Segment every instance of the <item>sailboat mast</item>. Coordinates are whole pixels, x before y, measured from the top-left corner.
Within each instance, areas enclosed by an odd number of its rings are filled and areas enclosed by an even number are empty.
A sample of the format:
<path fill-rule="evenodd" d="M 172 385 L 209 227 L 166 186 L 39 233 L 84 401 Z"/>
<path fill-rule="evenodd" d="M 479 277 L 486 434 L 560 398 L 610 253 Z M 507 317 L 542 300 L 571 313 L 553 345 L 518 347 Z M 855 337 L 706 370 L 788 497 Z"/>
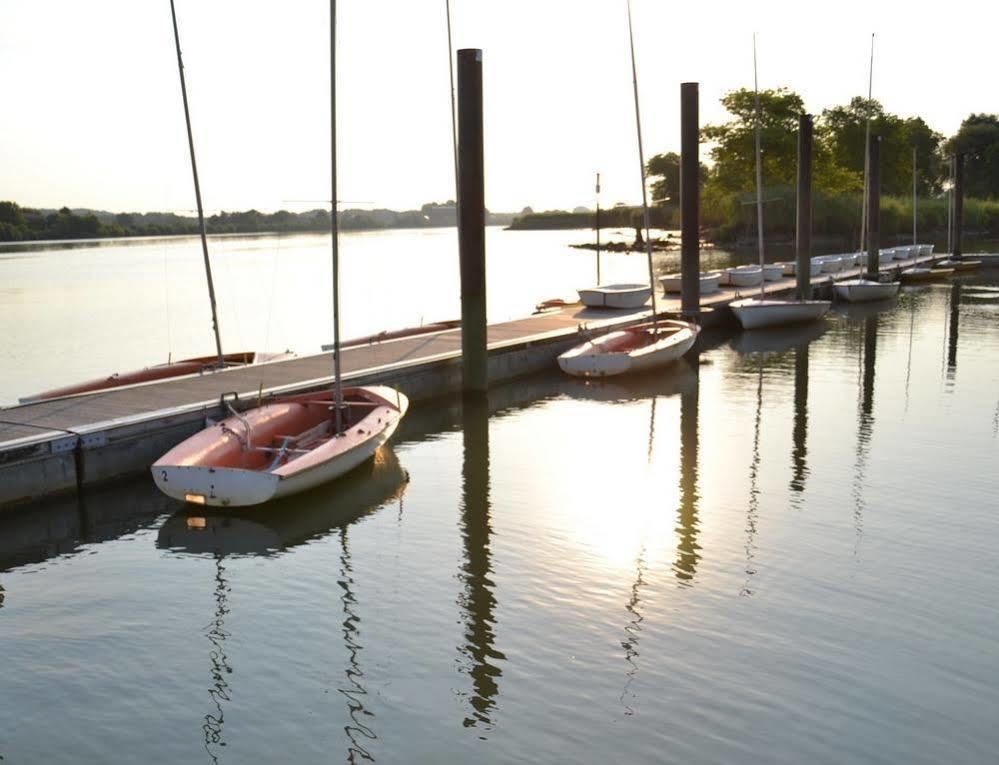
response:
<path fill-rule="evenodd" d="M 596 218 L 595 222 L 596 228 L 596 269 L 597 285 L 601 285 L 600 238 L 600 173 L 597 171 L 595 188 L 596 200 Z"/>
<path fill-rule="evenodd" d="M 755 109 L 755 162 L 756 184 L 756 196 L 759 264 L 762 272 L 765 263 L 763 221 L 763 195 L 761 145 L 761 111 L 758 84 L 756 38 L 755 32 L 753 38 L 754 97 Z M 765 280 L 761 279 L 760 286 L 761 300 L 764 295 L 764 284 Z"/>
<path fill-rule="evenodd" d="M 917 245 L 917 148 L 913 146 L 912 154 L 913 198 L 913 245 Z"/>
<path fill-rule="evenodd" d="M 650 233 L 650 217 L 647 197 L 646 178 L 637 81 L 637 70 L 635 56 L 631 8 L 630 0 L 627 0 L 627 10 L 630 48 L 633 79 L 633 87 L 641 181 L 643 213 L 643 223 L 645 231 L 647 262 L 649 275 L 652 306 L 652 314 L 653 330 L 657 332 L 657 317 L 656 294 Z"/>
<path fill-rule="evenodd" d="M 170 0 L 171 15 L 174 33 L 178 67 L 181 87 L 196 200 L 202 249 L 211 309 L 213 329 L 215 340 L 219 369 L 225 365 L 221 343 L 215 292 L 207 243 L 206 228 L 199 181 L 186 86 L 174 0 Z"/>
<path fill-rule="evenodd" d="M 331 248 L 334 349 L 333 353 L 334 367 L 334 400 L 336 435 L 343 433 L 343 400 L 341 374 L 339 306 L 338 218 L 337 187 L 336 96 L 336 0 L 330 0 L 330 95 L 331 99 L 330 120 L 331 174 Z"/>
<path fill-rule="evenodd" d="M 870 154 L 870 143 L 871 127 L 870 110 L 872 98 L 873 72 L 874 44 L 875 36 L 872 32 L 869 71 L 868 108 L 865 133 L 864 168 L 864 180 L 861 223 L 860 250 L 866 250 L 867 209 L 869 196 Z"/>
<path fill-rule="evenodd" d="M 455 206 L 457 215 L 459 171 L 458 167 L 458 149 L 456 119 L 456 102 L 454 72 L 454 56 L 452 39 L 451 22 L 450 0 L 445 0 L 446 20 L 448 45 L 450 87 L 452 137 L 455 179 Z"/>

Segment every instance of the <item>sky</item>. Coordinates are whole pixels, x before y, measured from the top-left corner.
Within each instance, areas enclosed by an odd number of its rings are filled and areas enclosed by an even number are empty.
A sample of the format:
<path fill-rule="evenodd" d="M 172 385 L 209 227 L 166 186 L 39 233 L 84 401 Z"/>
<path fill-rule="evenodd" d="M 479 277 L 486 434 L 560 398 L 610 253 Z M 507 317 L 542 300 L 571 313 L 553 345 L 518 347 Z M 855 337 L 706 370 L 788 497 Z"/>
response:
<path fill-rule="evenodd" d="M 787 86 L 803 95 L 807 108 L 816 114 L 866 91 L 870 35 L 876 33 L 874 97 L 901 116 L 919 115 L 943 135 L 952 135 L 969 112 L 999 112 L 999 92 L 982 80 L 995 70 L 994 36 L 999 5 L 973 0 L 940 3 L 849 0 L 818 6 L 783 0 L 767 2 L 632 0 L 645 154 L 679 149 L 679 84 L 699 81 L 702 125 L 727 119 L 717 100 L 731 89 L 752 86 L 752 33 L 758 32 L 760 88 Z M 0 69 L 5 75 L 0 107 L 0 197 L 28 206 L 97 208 L 118 211 L 194 211 L 194 199 L 168 0 L 0 0 Z M 451 0 L 454 47 L 483 49 L 486 203 L 495 212 L 593 206 L 593 173 L 602 172 L 602 204 L 640 201 L 640 179 L 632 97 L 625 0 Z M 202 190 L 206 210 L 305 210 L 330 199 L 328 0 L 176 0 Z M 445 0 L 341 0 L 338 4 L 338 172 L 341 206 L 409 209 L 454 197 Z"/>

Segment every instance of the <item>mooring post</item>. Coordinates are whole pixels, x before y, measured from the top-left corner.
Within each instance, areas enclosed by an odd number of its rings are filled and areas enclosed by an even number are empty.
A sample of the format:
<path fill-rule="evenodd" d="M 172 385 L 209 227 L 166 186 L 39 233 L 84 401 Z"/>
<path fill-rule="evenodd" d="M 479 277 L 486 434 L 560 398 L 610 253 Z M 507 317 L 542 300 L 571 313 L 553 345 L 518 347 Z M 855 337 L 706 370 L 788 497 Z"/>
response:
<path fill-rule="evenodd" d="M 963 204 L 964 198 L 964 175 L 965 153 L 957 153 L 955 157 L 954 190 L 954 218 L 953 223 L 954 229 L 952 257 L 957 258 L 962 257 Z"/>
<path fill-rule="evenodd" d="M 811 236 L 812 214 L 812 171 L 813 119 L 811 115 L 803 114 L 799 116 L 797 187 L 796 228 L 796 295 L 798 300 L 811 299 Z"/>
<path fill-rule="evenodd" d="M 486 315 L 485 228 L 483 137 L 482 54 L 481 49 L 462 49 L 457 52 L 458 74 L 458 213 L 462 327 L 463 391 L 467 393 L 485 393 L 488 387 Z"/>
<path fill-rule="evenodd" d="M 879 279 L 880 220 L 880 154 L 881 136 L 871 136 L 868 158 L 869 168 L 869 183 L 867 217 L 867 278 L 875 281 Z"/>
<path fill-rule="evenodd" d="M 699 212 L 700 177 L 699 156 L 699 84 L 694 82 L 681 83 L 681 153 L 680 176 L 681 238 L 681 311 L 685 317 L 696 317 L 700 311 Z"/>

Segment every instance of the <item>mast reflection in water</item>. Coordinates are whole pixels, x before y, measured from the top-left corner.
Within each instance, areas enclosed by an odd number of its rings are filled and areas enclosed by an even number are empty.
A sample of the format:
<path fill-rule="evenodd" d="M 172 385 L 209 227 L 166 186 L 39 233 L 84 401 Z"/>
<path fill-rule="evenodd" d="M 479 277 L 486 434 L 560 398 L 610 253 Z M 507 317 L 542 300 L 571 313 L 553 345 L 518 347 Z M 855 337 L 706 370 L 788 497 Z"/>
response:
<path fill-rule="evenodd" d="M 471 677 L 472 689 L 468 697 L 471 708 L 462 723 L 466 727 L 484 726 L 490 730 L 492 723 L 490 713 L 494 709 L 498 688 L 497 680 L 502 674 L 497 662 L 505 660 L 505 656 L 495 649 L 494 614 L 496 602 L 493 592 L 490 539 L 489 421 L 488 402 L 485 397 L 468 396 L 462 405 L 463 441 L 462 498 L 461 529 L 465 559 L 461 572 L 464 587 L 457 602 L 464 613 L 465 643 L 459 648 L 469 664 L 462 669 Z"/>
<path fill-rule="evenodd" d="M 804 344 L 794 348 L 794 407 L 792 441 L 792 477 L 790 483 L 790 490 L 798 494 L 804 492 L 806 480 L 808 474 L 807 461 L 808 401 L 809 367 L 809 344 Z"/>

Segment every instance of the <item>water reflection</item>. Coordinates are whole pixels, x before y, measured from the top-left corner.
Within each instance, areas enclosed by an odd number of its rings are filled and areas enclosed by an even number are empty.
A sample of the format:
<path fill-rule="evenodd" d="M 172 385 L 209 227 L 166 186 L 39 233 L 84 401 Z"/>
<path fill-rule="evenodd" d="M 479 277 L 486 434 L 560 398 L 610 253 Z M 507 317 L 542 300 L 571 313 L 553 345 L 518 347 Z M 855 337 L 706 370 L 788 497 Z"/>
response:
<path fill-rule="evenodd" d="M 631 686 L 638 672 L 637 659 L 639 655 L 638 646 L 644 618 L 639 608 L 640 604 L 640 592 L 645 584 L 643 577 L 645 569 L 645 549 L 644 543 L 636 561 L 636 577 L 631 589 L 630 598 L 625 608 L 630 618 L 624 629 L 625 637 L 621 644 L 625 652 L 625 660 L 628 666 L 625 684 L 620 697 L 620 701 L 624 708 L 626 717 L 634 714 L 634 709 L 630 702 L 634 699 L 634 695 L 631 691 Z"/>
<path fill-rule="evenodd" d="M 225 642 L 231 635 L 225 628 L 225 617 L 229 614 L 228 595 L 231 589 L 226 578 L 222 555 L 215 555 L 216 568 L 214 596 L 215 604 L 214 620 L 207 626 L 206 635 L 211 645 L 210 655 L 212 686 L 209 690 L 209 695 L 216 712 L 206 713 L 202 727 L 204 738 L 204 748 L 213 762 L 217 764 L 219 753 L 216 749 L 227 746 L 223 737 L 224 717 L 223 702 L 230 702 L 230 688 L 227 677 L 234 672 L 224 649 Z"/>
<path fill-rule="evenodd" d="M 959 333 L 960 307 L 962 288 L 962 283 L 956 280 L 951 285 L 948 335 L 947 378 L 949 382 L 953 382 L 957 361 L 957 353 Z"/>
<path fill-rule="evenodd" d="M 692 383 L 684 387 L 680 395 L 680 475 L 679 479 L 680 497 L 676 531 L 678 535 L 676 557 L 673 567 L 674 573 L 679 583 L 689 585 L 693 583 L 701 548 L 697 541 L 699 528 L 698 511 L 699 388 L 700 380 L 699 349 L 687 357 L 691 365 Z"/>
<path fill-rule="evenodd" d="M 792 440 L 792 475 L 790 483 L 791 491 L 799 495 L 804 492 L 806 480 L 808 474 L 807 459 L 808 403 L 809 367 L 809 345 L 805 344 L 794 348 L 794 406 Z"/>
<path fill-rule="evenodd" d="M 747 514 L 745 552 L 746 560 L 745 571 L 746 577 L 745 582 L 740 592 L 740 596 L 750 596 L 754 593 L 751 584 L 752 577 L 757 573 L 754 561 L 757 548 L 755 540 L 759 508 L 759 494 L 758 478 L 760 463 L 760 433 L 763 393 L 763 374 L 764 360 L 761 354 L 758 359 L 758 375 L 756 397 L 756 410 L 754 420 L 754 430 L 751 462 L 750 467 L 750 489 Z"/>
<path fill-rule="evenodd" d="M 149 480 L 142 478 L 86 490 L 78 495 L 63 495 L 0 513 L 0 572 L 11 571 L 26 565 L 41 563 L 54 558 L 79 554 L 84 546 L 115 540 L 149 526 L 159 517 L 175 508 L 177 504 L 157 491 Z"/>
<path fill-rule="evenodd" d="M 857 449 L 852 493 L 854 501 L 854 522 L 856 537 L 854 556 L 858 557 L 863 531 L 863 516 L 866 506 L 863 494 L 863 488 L 866 477 L 866 466 L 874 424 L 873 410 L 879 316 L 874 314 L 867 317 L 864 322 L 861 388 L 858 409 Z"/>
<path fill-rule="evenodd" d="M 225 628 L 225 618 L 229 613 L 227 599 L 231 588 L 225 576 L 224 559 L 228 556 L 272 556 L 329 534 L 339 527 L 339 582 L 342 613 L 341 632 L 346 652 L 345 683 L 337 689 L 346 700 L 349 721 L 343 728 L 348 741 L 346 761 L 374 760 L 363 742 L 377 737 L 371 725 L 373 713 L 365 707 L 363 699 L 367 696 L 360 660 L 363 648 L 360 638 L 360 621 L 348 536 L 349 525 L 394 500 L 401 499 L 409 478 L 392 449 L 381 447 L 372 459 L 333 484 L 259 508 L 214 509 L 185 507 L 163 522 L 157 537 L 157 546 L 170 552 L 212 557 L 215 562 L 215 617 L 205 633 L 210 643 L 211 683 L 208 693 L 215 710 L 205 715 L 203 727 L 204 747 L 213 762 L 218 762 L 219 748 L 227 746 L 223 736 L 225 702 L 231 701 L 228 677 L 234 672 L 223 646 L 230 635 Z"/>
<path fill-rule="evenodd" d="M 494 614 L 496 602 L 493 592 L 490 540 L 492 532 L 490 518 L 489 433 L 489 406 L 486 397 L 468 397 L 462 403 L 463 450 L 461 530 L 465 559 L 460 572 L 464 587 L 458 602 L 464 614 L 464 644 L 459 648 L 469 665 L 463 669 L 471 678 L 472 688 L 467 697 L 471 706 L 462 723 L 466 727 L 484 726 L 488 731 L 492 727 L 491 715 L 498 692 L 497 680 L 503 673 L 497 663 L 506 659 L 495 647 Z"/>
<path fill-rule="evenodd" d="M 341 601 L 344 618 L 341 627 L 344 644 L 347 650 L 348 664 L 344 671 L 347 684 L 337 689 L 347 701 L 349 723 L 343 727 L 349 742 L 347 750 L 347 762 L 356 763 L 358 758 L 374 761 L 372 756 L 359 739 L 375 740 L 377 736 L 370 724 L 375 714 L 365 707 L 363 700 L 368 694 L 363 682 L 365 676 L 359 660 L 363 649 L 360 640 L 360 618 L 357 613 L 357 601 L 353 591 L 354 579 L 348 543 L 348 525 L 340 527 L 340 577 L 337 584 L 342 588 Z M 361 720 L 365 717 L 369 718 L 368 723 Z"/>

